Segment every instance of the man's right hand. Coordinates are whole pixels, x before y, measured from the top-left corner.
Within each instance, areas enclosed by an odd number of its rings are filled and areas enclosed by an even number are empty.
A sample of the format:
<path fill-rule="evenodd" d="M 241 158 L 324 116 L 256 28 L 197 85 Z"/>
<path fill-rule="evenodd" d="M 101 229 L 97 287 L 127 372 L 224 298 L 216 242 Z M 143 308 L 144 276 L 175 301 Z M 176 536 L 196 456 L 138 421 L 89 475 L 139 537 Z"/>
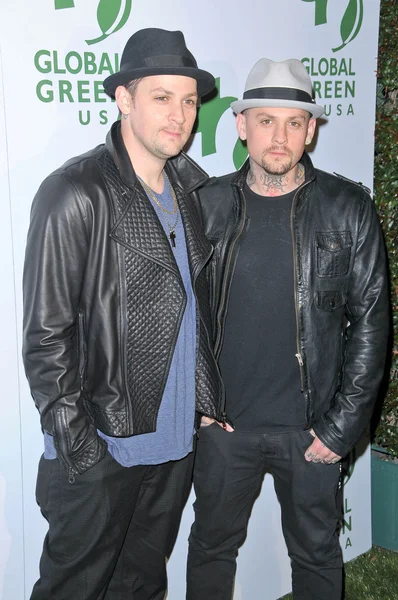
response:
<path fill-rule="evenodd" d="M 231 426 L 230 424 L 226 423 L 224 424 L 212 418 L 206 416 L 202 416 L 201 421 L 200 427 L 206 427 L 210 425 L 215 422 L 226 431 L 231 432 L 235 431 L 234 430 Z"/>

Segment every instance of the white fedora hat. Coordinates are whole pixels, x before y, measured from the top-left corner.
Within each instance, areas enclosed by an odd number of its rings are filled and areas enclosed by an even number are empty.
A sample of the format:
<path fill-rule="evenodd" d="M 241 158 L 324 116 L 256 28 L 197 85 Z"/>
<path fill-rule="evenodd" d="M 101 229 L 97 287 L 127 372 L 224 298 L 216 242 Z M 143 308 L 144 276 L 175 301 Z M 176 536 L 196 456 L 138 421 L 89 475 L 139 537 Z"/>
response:
<path fill-rule="evenodd" d="M 266 58 L 262 58 L 253 67 L 247 79 L 243 99 L 231 103 L 231 109 L 237 114 L 249 108 L 263 107 L 298 108 L 309 112 L 313 117 L 318 118 L 324 113 L 324 107 L 316 104 L 312 97 L 312 85 L 311 80 L 302 62 L 297 59 L 290 59 L 280 62 L 275 62 Z"/>

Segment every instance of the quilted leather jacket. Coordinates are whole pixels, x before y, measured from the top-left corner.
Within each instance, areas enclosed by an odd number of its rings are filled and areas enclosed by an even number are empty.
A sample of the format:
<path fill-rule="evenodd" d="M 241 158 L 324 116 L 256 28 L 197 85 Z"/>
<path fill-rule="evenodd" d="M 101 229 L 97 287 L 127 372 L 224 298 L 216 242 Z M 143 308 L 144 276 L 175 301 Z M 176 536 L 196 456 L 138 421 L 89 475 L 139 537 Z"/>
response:
<path fill-rule="evenodd" d="M 72 473 L 82 473 L 104 457 L 107 447 L 97 434 L 96 428 L 111 436 L 128 436 L 155 431 L 158 412 L 186 302 L 185 290 L 167 237 L 133 170 L 121 136 L 119 123 L 114 123 L 105 144 L 69 161 L 43 181 L 33 202 L 27 244 L 23 284 L 24 302 L 23 359 L 32 394 L 41 415 L 42 428 L 53 436 L 57 454 L 63 466 Z M 212 336 L 207 280 L 204 268 L 212 253 L 212 247 L 205 237 L 200 220 L 196 188 L 206 182 L 207 176 L 189 157 L 182 153 L 167 162 L 166 171 L 175 189 L 185 230 L 192 283 L 197 303 L 197 328 L 196 407 L 198 412 L 222 420 L 223 388 L 211 346 Z"/>
<path fill-rule="evenodd" d="M 367 429 L 383 373 L 389 329 L 389 315 L 386 264 L 383 240 L 373 202 L 364 188 L 345 179 L 314 169 L 307 154 L 301 160 L 305 167 L 306 179 L 295 195 L 291 213 L 291 226 L 294 254 L 297 357 L 301 375 L 302 392 L 305 398 L 307 428 L 312 427 L 325 446 L 344 457 Z M 214 317 L 215 353 L 218 358 L 222 347 L 229 292 L 239 249 L 250 221 L 246 214 L 246 203 L 243 189 L 249 167 L 247 163 L 236 173 L 212 180 L 199 192 L 207 237 L 215 248 L 210 268 L 213 281 L 211 303 Z M 281 299 L 281 319 L 283 319 L 283 299 Z M 228 397 L 225 407 L 228 413 Z"/>

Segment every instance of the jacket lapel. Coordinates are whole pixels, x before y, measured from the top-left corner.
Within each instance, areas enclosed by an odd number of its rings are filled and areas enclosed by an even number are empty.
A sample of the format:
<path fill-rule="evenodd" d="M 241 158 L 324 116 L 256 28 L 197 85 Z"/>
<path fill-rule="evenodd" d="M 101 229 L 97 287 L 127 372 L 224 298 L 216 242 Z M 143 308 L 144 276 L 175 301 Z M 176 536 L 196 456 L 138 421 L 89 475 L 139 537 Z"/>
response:
<path fill-rule="evenodd" d="M 198 188 L 204 185 L 209 179 L 207 174 L 187 155 L 183 151 L 178 155 L 168 160 L 166 164 L 166 171 L 171 182 L 174 187 L 177 196 L 182 220 L 184 226 L 188 256 L 192 280 L 195 280 L 198 273 L 203 267 L 212 255 L 213 247 L 205 236 L 200 209 L 199 200 L 193 192 Z"/>
<path fill-rule="evenodd" d="M 179 276 L 178 268 L 168 239 L 154 209 L 141 185 L 137 179 L 132 166 L 120 132 L 120 122 L 115 122 L 107 136 L 106 145 L 108 159 L 104 175 L 106 176 L 112 192 L 111 197 L 116 217 L 115 223 L 110 232 L 110 236 L 117 242 L 129 250 L 140 254 L 150 260 L 173 272 Z"/>
<path fill-rule="evenodd" d="M 122 199 L 117 200 L 119 207 L 119 217 L 111 231 L 110 235 L 116 241 L 130 250 L 138 253 L 169 270 L 179 274 L 178 269 L 169 241 L 157 216 L 145 193 L 137 181 L 135 188 L 126 190 Z"/>
<path fill-rule="evenodd" d="M 191 274 L 192 281 L 194 281 L 198 273 L 209 259 L 213 251 L 213 247 L 204 235 L 204 231 L 198 210 L 192 198 L 183 193 L 180 187 L 173 182 L 170 174 L 170 179 L 174 187 L 178 202 L 180 213 L 184 228 L 187 248 L 188 258 Z"/>
<path fill-rule="evenodd" d="M 110 184 L 114 191 L 112 195 L 117 217 L 110 234 L 113 239 L 127 248 L 142 255 L 179 275 L 179 271 L 168 239 L 154 209 L 134 172 L 120 133 L 120 123 L 116 122 L 112 127 L 106 142 L 109 160 L 107 166 Z M 205 237 L 198 208 L 186 194 L 205 182 L 209 178 L 184 152 L 176 157 L 168 160 L 166 170 L 177 197 L 182 221 L 184 226 L 191 276 L 193 280 L 211 255 L 213 248 Z"/>

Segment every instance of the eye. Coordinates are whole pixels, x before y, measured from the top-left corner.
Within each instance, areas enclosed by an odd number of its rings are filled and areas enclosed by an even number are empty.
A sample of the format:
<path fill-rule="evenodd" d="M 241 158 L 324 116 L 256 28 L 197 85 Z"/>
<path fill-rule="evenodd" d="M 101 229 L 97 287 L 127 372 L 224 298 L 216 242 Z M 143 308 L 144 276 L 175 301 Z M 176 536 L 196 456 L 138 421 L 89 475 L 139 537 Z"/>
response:
<path fill-rule="evenodd" d="M 197 104 L 196 100 L 192 99 L 191 97 L 190 99 L 186 99 L 184 102 L 184 103 L 189 105 L 190 106 L 196 106 Z"/>
<path fill-rule="evenodd" d="M 272 120 L 270 119 L 263 119 L 261 122 L 262 124 L 267 125 L 271 124 L 272 122 Z"/>
<path fill-rule="evenodd" d="M 298 122 L 292 121 L 290 124 L 292 127 L 297 128 L 301 127 L 301 124 Z"/>
<path fill-rule="evenodd" d="M 166 96 L 157 96 L 159 97 L 155 97 L 155 101 L 156 100 L 160 102 L 164 102 L 168 100 L 168 97 Z"/>

